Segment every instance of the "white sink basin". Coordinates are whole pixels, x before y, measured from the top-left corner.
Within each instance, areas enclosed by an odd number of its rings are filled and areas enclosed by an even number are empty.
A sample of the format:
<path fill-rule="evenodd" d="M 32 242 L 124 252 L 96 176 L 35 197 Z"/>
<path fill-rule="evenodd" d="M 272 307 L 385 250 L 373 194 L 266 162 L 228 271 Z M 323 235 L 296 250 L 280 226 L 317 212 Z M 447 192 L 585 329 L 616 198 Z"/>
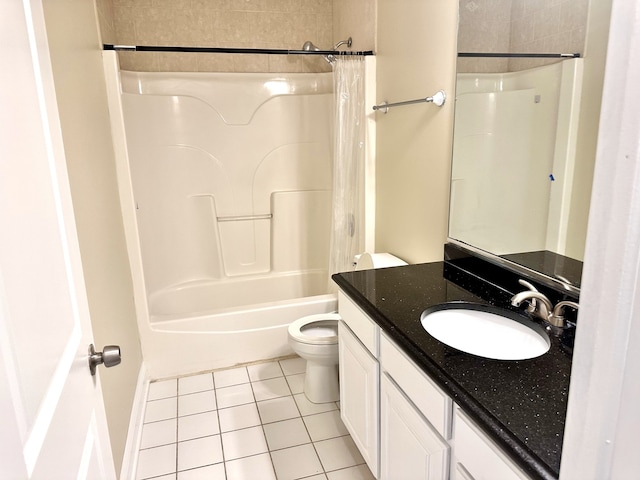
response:
<path fill-rule="evenodd" d="M 425 311 L 421 317 L 422 326 L 428 333 L 440 341 L 458 350 L 486 358 L 505 360 L 523 360 L 537 357 L 547 352 L 551 344 L 549 338 L 541 326 L 527 320 L 512 312 L 504 311 L 510 317 L 484 310 L 478 310 L 461 307 L 434 310 L 430 309 Z"/>

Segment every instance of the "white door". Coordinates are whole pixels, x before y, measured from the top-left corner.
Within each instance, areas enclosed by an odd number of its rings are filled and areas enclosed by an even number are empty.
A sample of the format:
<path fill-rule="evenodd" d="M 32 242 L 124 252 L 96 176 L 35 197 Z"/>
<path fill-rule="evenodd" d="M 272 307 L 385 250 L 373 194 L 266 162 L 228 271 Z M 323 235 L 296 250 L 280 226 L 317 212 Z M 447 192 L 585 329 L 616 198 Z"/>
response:
<path fill-rule="evenodd" d="M 90 374 L 88 363 L 88 348 L 92 340 L 86 296 L 73 215 L 42 9 L 41 0 L 0 0 L 0 186 L 0 476 L 3 480 L 44 479 L 48 480 L 86 478 L 114 479 L 115 475 L 98 377 Z"/>

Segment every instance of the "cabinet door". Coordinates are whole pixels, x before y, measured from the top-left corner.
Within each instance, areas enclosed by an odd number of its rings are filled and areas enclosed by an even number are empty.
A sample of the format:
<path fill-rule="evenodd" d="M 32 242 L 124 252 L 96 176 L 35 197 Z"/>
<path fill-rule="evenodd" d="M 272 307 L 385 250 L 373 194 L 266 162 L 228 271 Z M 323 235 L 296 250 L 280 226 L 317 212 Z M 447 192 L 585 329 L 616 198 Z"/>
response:
<path fill-rule="evenodd" d="M 370 469 L 376 478 L 378 477 L 379 453 L 379 365 L 377 361 L 364 347 L 353 334 L 349 328 L 341 321 L 339 325 L 339 362 L 340 386 L 341 418 Z"/>
<path fill-rule="evenodd" d="M 421 415 L 407 398 L 385 374 L 381 381 L 381 459 L 380 463 L 381 473 L 381 480 L 444 480 L 448 479 L 449 455 L 449 446 L 436 431 L 434 427 Z"/>
<path fill-rule="evenodd" d="M 469 478 L 476 480 L 529 480 L 529 477 L 507 458 L 497 445 L 495 445 L 457 406 L 455 414 L 455 431 L 454 435 L 455 441 L 455 469 L 458 475 L 457 480 Z"/>

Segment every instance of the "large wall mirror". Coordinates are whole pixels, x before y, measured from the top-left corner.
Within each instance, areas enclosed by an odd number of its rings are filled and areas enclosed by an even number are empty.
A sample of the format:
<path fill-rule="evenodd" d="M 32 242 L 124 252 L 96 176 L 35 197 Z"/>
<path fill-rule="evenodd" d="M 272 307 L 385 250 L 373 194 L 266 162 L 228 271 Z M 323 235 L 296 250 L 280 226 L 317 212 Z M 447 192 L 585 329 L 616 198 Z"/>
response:
<path fill-rule="evenodd" d="M 458 60 L 449 231 L 450 238 L 475 249 L 520 265 L 579 288 L 582 266 L 586 221 L 576 225 L 575 218 L 586 218 L 589 203 L 575 193 L 582 188 L 590 191 L 595 147 L 585 150 L 582 136 L 589 130 L 581 127 L 585 76 L 594 74 L 593 62 L 600 62 L 600 76 L 604 68 L 604 59 L 590 59 L 584 45 L 589 44 L 588 17 L 591 0 L 460 0 L 460 17 L 458 41 Z M 598 110 L 601 92 L 596 92 Z"/>

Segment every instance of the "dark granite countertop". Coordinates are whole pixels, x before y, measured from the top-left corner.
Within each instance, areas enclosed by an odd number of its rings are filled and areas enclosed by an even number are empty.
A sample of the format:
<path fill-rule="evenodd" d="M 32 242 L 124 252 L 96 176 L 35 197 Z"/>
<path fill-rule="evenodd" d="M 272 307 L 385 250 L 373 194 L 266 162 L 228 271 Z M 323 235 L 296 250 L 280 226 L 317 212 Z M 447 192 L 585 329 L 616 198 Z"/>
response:
<path fill-rule="evenodd" d="M 539 251 L 535 251 L 501 255 L 505 259 L 549 276 L 560 280 L 576 287 L 580 288 L 583 266 L 583 262 L 550 251 L 543 250 Z"/>
<path fill-rule="evenodd" d="M 433 263 L 335 274 L 333 278 L 343 292 L 361 307 L 399 347 L 451 397 L 505 452 L 517 464 L 533 478 L 558 479 L 571 367 L 571 356 L 558 338 L 551 338 L 551 349 L 539 358 L 517 361 L 507 361 L 488 359 L 461 352 L 438 341 L 423 329 L 420 320 L 421 313 L 429 307 L 448 302 L 460 301 L 489 304 L 519 311 L 510 305 L 509 299 L 515 293 L 487 282 L 448 263 Z"/>

